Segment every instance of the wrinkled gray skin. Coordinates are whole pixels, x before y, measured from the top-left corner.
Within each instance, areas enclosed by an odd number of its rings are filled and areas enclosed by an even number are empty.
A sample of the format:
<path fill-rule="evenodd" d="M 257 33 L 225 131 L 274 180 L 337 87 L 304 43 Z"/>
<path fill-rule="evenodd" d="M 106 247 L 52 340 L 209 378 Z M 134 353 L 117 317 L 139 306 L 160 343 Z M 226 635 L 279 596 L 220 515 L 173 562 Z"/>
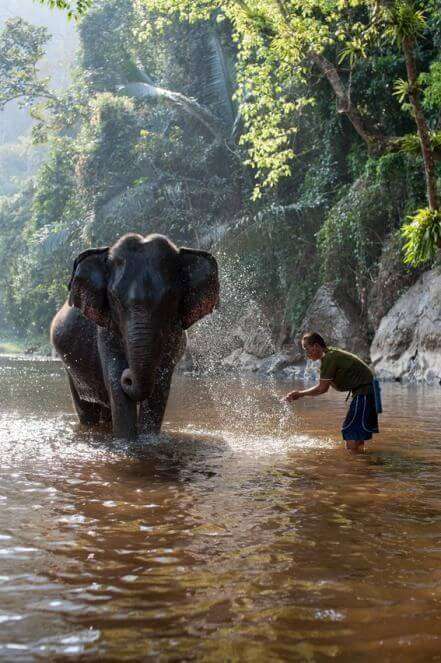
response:
<path fill-rule="evenodd" d="M 207 252 L 177 247 L 164 236 L 127 234 L 110 247 L 85 251 L 75 260 L 70 286 L 69 299 L 54 318 L 51 327 L 51 340 L 66 368 L 75 409 L 82 424 L 91 425 L 111 419 L 116 437 L 134 438 L 137 433 L 159 433 L 168 397 L 173 370 L 185 348 L 186 337 L 185 329 L 213 310 L 218 303 L 219 287 L 216 260 Z"/>

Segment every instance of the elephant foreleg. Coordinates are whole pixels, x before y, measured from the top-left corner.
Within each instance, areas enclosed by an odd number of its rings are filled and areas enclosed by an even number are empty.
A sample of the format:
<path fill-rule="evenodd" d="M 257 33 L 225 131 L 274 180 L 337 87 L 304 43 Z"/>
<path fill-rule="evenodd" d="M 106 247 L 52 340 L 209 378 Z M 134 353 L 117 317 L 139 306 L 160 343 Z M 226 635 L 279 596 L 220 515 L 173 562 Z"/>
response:
<path fill-rule="evenodd" d="M 121 388 L 115 387 L 109 390 L 110 403 L 111 411 L 113 432 L 116 438 L 132 439 L 136 438 L 137 432 L 136 426 L 137 412 L 137 406 L 135 402 L 128 398 Z"/>
<path fill-rule="evenodd" d="M 154 389 L 152 396 L 141 403 L 139 412 L 138 427 L 140 433 L 147 434 L 158 434 L 160 431 L 168 399 L 172 375 L 172 370 L 165 370 L 162 374 Z"/>

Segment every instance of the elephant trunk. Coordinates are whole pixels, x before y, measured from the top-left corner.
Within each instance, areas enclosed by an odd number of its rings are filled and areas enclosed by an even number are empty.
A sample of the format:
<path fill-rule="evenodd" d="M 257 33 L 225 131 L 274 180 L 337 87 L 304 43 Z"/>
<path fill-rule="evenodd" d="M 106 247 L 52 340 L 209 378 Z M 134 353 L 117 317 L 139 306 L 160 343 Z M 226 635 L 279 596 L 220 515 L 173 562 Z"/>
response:
<path fill-rule="evenodd" d="M 121 378 L 121 385 L 124 392 L 133 400 L 139 402 L 151 396 L 155 383 L 156 371 L 161 354 L 161 335 L 157 325 L 153 324 L 150 316 L 143 310 L 133 312 L 128 322 L 126 339 L 128 360 L 129 367 L 123 371 Z"/>

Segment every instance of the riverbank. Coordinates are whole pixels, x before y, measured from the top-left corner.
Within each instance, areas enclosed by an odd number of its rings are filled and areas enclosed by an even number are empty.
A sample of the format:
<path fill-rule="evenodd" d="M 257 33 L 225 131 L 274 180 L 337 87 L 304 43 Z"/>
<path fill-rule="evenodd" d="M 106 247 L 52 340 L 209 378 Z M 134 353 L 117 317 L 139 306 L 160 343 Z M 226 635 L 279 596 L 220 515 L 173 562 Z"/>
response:
<path fill-rule="evenodd" d="M 193 362 L 190 355 L 186 354 L 174 371 L 179 375 L 198 376 L 210 375 L 215 376 L 255 376 L 260 379 L 266 380 L 275 379 L 283 381 L 300 381 L 310 385 L 319 379 L 319 362 L 301 362 L 293 359 L 292 355 L 281 352 L 262 358 L 258 358 L 245 352 L 235 354 L 235 361 L 230 357 L 216 363 L 211 363 L 209 367 Z M 50 344 L 40 346 L 41 350 L 37 347 L 21 342 L 0 339 L 0 357 L 11 357 L 18 360 L 29 361 L 45 361 L 52 360 L 57 363 L 61 360 L 53 353 Z M 416 384 L 440 387 L 441 383 L 434 374 L 427 372 L 424 376 L 413 373 L 407 373 L 402 376 L 395 376 L 380 371 L 376 374 L 381 383 L 396 382 L 406 384 Z"/>
<path fill-rule="evenodd" d="M 47 339 L 40 337 L 19 338 L 12 336 L 5 335 L 0 337 L 0 355 L 24 355 L 33 357 L 36 356 L 48 358 L 52 356 L 52 347 Z"/>
<path fill-rule="evenodd" d="M 369 313 L 365 312 L 363 317 L 351 308 L 348 301 L 343 302 L 332 284 L 325 284 L 319 288 L 300 325 L 295 331 L 286 329 L 282 335 L 282 324 L 277 322 L 277 311 L 265 309 L 253 300 L 239 313 L 227 303 L 225 308 L 209 316 L 189 330 L 187 351 L 177 368 L 178 372 L 203 374 L 208 373 L 256 374 L 263 377 L 277 376 L 283 379 L 316 379 L 318 375 L 317 367 L 305 363 L 300 347 L 300 340 L 304 332 L 314 330 L 321 334 L 330 345 L 347 349 L 355 353 L 371 364 L 377 376 L 383 381 L 429 384 L 436 386 L 441 385 L 441 320 L 438 303 L 441 297 L 441 275 L 438 269 L 432 269 L 420 275 L 412 286 L 395 295 L 379 312 L 374 300 L 370 300 Z M 47 335 L 19 338 L 4 334 L 0 339 L 0 353 L 48 357 L 54 356 Z M 369 329 L 365 319 L 367 314 L 375 317 Z M 386 286 L 385 282 L 377 291 L 382 292 Z"/>
<path fill-rule="evenodd" d="M 23 352 L 22 348 L 17 342 L 9 340 L 0 339 L 0 355 L 22 354 Z"/>

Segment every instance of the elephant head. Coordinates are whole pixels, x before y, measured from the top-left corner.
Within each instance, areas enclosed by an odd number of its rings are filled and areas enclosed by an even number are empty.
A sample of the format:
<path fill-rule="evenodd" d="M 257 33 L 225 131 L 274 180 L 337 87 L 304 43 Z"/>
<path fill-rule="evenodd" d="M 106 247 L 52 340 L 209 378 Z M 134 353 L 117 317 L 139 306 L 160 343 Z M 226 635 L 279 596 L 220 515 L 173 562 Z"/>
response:
<path fill-rule="evenodd" d="M 122 237 L 111 247 L 96 248 L 85 251 L 76 258 L 69 286 L 70 291 L 69 304 L 80 309 L 83 314 L 97 325 L 109 329 L 120 337 L 127 357 L 128 367 L 121 376 L 121 385 L 126 394 L 135 401 L 142 401 L 151 394 L 155 381 L 155 376 L 160 360 L 164 353 L 169 351 L 171 341 L 177 334 L 213 311 L 219 301 L 219 285 L 216 259 L 208 252 L 187 248 L 178 248 L 164 236 L 128 234 Z"/>

